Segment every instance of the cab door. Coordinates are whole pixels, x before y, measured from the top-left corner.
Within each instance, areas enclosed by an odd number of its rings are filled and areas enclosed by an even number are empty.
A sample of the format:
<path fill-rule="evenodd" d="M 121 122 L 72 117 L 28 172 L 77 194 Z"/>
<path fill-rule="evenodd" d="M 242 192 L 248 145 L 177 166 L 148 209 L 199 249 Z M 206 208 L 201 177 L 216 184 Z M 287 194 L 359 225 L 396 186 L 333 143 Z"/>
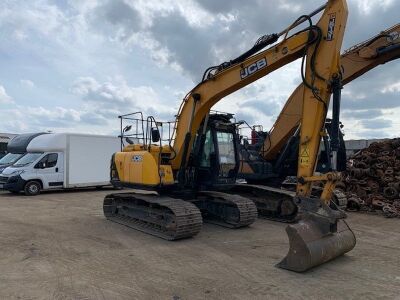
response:
<path fill-rule="evenodd" d="M 218 155 L 218 163 L 219 161 L 218 170 L 218 176 L 220 181 L 227 182 L 236 180 L 238 169 L 238 164 L 239 158 L 238 158 L 235 132 L 223 131 L 215 131 L 215 140 L 216 148 Z"/>
<path fill-rule="evenodd" d="M 61 152 L 56 154 L 58 154 L 56 169 L 55 170 L 57 174 L 58 172 L 57 181 L 57 187 L 63 187 L 64 185 L 64 153 Z"/>
<path fill-rule="evenodd" d="M 199 159 L 199 163 L 197 171 L 197 179 L 198 183 L 206 185 L 211 185 L 215 183 L 217 179 L 218 175 L 218 164 L 215 146 L 214 135 L 212 130 L 208 129 L 206 132 L 205 137 L 203 141 L 197 141 L 201 144 L 199 148 L 200 150 L 198 155 L 200 155 Z"/>
<path fill-rule="evenodd" d="M 60 180 L 60 167 L 59 162 L 63 163 L 62 153 L 48 153 L 35 165 L 36 173 L 43 183 L 44 188 L 47 189 L 55 188 L 59 188 L 63 186 L 63 180 Z"/>

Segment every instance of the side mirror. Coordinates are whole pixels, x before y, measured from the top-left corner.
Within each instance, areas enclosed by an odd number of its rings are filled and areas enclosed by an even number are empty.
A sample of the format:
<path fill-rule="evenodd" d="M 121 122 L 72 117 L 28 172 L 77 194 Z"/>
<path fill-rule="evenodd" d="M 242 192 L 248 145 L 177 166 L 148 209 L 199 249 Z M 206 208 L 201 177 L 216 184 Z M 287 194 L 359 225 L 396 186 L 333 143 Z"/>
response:
<path fill-rule="evenodd" d="M 124 130 L 123 128 L 123 133 L 130 131 L 132 127 L 131 125 L 126 125 L 128 126 L 125 126 Z"/>
<path fill-rule="evenodd" d="M 156 128 L 152 128 L 151 130 L 151 134 L 152 142 L 155 143 L 159 142 L 160 140 L 160 133 L 158 129 Z"/>
<path fill-rule="evenodd" d="M 126 142 L 131 145 L 135 143 L 132 141 L 133 140 L 128 137 L 124 139 L 126 140 Z"/>

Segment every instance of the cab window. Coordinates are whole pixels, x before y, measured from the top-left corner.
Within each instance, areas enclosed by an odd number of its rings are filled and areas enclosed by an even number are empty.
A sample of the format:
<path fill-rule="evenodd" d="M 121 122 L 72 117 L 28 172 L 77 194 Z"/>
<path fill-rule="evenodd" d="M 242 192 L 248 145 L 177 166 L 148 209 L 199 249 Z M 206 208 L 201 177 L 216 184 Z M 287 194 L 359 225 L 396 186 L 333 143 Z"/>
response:
<path fill-rule="evenodd" d="M 57 153 L 52 153 L 45 155 L 37 164 L 35 167 L 36 168 L 51 168 L 56 166 L 57 165 L 58 155 Z"/>
<path fill-rule="evenodd" d="M 220 167 L 220 177 L 233 177 L 236 165 L 235 148 L 234 139 L 234 135 L 229 132 L 217 132 L 217 140 L 219 153 Z"/>
<path fill-rule="evenodd" d="M 204 148 L 201 159 L 200 164 L 201 167 L 210 167 L 211 163 L 211 155 L 215 153 L 214 144 L 211 132 L 209 129 L 206 133 L 205 143 L 204 144 Z"/>

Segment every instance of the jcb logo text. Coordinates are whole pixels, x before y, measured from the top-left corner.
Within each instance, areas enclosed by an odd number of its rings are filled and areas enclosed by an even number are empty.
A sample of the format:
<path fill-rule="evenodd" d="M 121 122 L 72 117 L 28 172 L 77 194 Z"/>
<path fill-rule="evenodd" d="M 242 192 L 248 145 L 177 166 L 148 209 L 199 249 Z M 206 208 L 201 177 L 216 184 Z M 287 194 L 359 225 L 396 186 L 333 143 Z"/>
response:
<path fill-rule="evenodd" d="M 244 79 L 249 76 L 261 69 L 266 67 L 267 66 L 267 62 L 265 58 L 263 58 L 258 61 L 242 69 L 240 72 L 241 79 Z"/>

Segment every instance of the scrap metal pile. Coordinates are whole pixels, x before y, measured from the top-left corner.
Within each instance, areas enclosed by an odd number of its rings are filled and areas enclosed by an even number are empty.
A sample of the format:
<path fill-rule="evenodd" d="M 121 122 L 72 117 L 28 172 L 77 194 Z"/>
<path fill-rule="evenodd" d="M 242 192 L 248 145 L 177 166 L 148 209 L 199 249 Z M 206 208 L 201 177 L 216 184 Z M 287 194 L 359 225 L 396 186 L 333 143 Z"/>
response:
<path fill-rule="evenodd" d="M 348 170 L 344 174 L 344 179 L 337 184 L 336 188 L 342 189 L 348 198 L 347 209 L 351 211 L 363 211 L 380 213 L 387 217 L 400 217 L 400 138 L 372 143 L 369 147 L 360 151 L 348 161 Z"/>

